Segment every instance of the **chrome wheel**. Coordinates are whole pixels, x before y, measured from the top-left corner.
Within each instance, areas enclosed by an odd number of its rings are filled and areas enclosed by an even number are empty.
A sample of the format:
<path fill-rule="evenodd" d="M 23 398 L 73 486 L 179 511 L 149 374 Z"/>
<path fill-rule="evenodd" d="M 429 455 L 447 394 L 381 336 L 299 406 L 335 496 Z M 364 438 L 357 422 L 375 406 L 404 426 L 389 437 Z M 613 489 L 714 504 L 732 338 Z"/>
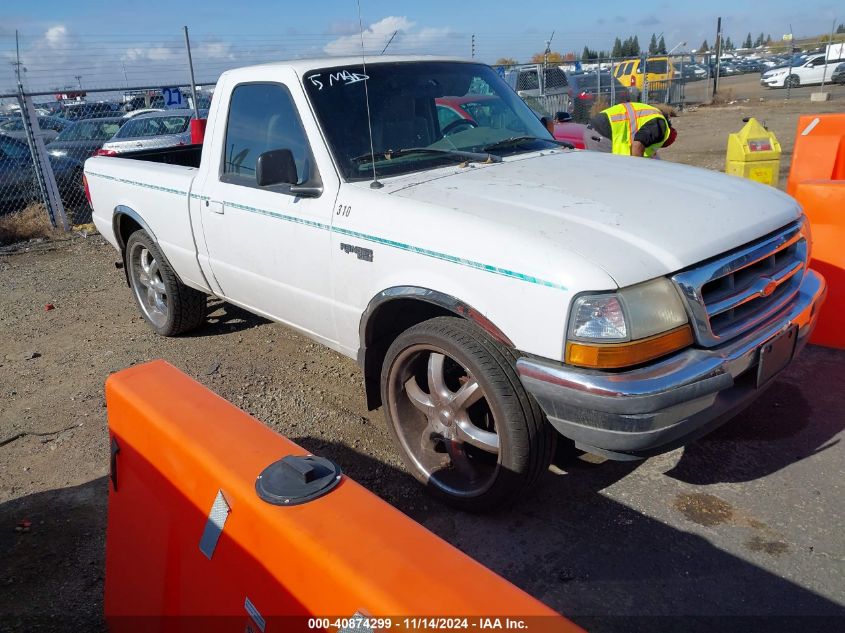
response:
<path fill-rule="evenodd" d="M 162 278 L 159 264 L 151 251 L 143 243 L 135 243 L 129 253 L 129 264 L 133 290 L 140 306 L 146 318 L 155 326 L 162 327 L 166 324 L 169 314 L 168 299 L 165 284 Z"/>
<path fill-rule="evenodd" d="M 428 345 L 414 345 L 402 351 L 392 364 L 388 379 L 388 405 L 395 432 L 418 478 L 452 496 L 471 497 L 481 495 L 494 484 L 500 465 L 500 439 L 492 411 L 480 383 L 471 372 L 442 350 Z"/>

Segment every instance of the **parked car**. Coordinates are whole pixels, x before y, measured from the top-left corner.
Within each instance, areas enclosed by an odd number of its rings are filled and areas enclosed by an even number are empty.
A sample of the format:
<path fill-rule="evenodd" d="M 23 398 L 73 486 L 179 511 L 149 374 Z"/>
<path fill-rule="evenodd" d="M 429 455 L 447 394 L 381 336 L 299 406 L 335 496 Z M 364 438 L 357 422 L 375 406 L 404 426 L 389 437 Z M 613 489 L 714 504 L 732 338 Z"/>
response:
<path fill-rule="evenodd" d="M 59 116 L 71 121 L 75 121 L 85 119 L 117 116 L 120 112 L 119 107 L 115 104 L 108 102 L 96 102 L 92 103 L 80 103 L 64 104 Z"/>
<path fill-rule="evenodd" d="M 804 85 L 814 85 L 821 84 L 825 75 L 829 78 L 834 67 L 840 63 L 845 62 L 845 57 L 840 55 L 832 59 L 826 60 L 823 52 L 822 54 L 812 55 L 802 59 L 793 60 L 793 67 L 783 67 L 771 69 L 763 73 L 760 80 L 762 85 L 771 88 L 778 88 L 789 87 L 794 88 Z"/>
<path fill-rule="evenodd" d="M 159 93 L 154 93 L 147 95 L 134 95 L 124 102 L 121 107 L 124 111 L 129 112 L 140 110 L 156 109 L 160 110 L 165 108 L 165 103 L 163 95 Z M 198 93 L 197 100 L 200 109 L 208 109 L 210 106 L 211 98 L 206 94 Z M 188 93 L 185 96 L 189 108 L 193 108 L 193 99 L 192 94 Z"/>
<path fill-rule="evenodd" d="M 54 141 L 47 145 L 47 150 L 52 157 L 67 157 L 82 163 L 89 157 L 94 155 L 102 146 L 104 142 L 112 138 L 126 121 L 121 117 L 87 119 L 74 122 L 62 131 Z"/>
<path fill-rule="evenodd" d="M 38 188 L 29 145 L 24 141 L 0 135 L 0 214 L 16 211 L 38 198 Z M 63 200 L 84 199 L 80 197 L 82 192 L 82 166 L 79 162 L 62 157 L 51 157 L 50 160 L 59 190 Z"/>
<path fill-rule="evenodd" d="M 758 73 L 763 72 L 766 68 L 760 59 L 746 59 L 738 62 L 737 67 L 744 73 Z"/>
<path fill-rule="evenodd" d="M 586 123 L 591 118 L 594 104 L 598 101 L 606 107 L 610 107 L 612 100 L 616 103 L 626 102 L 631 100 L 629 89 L 607 71 L 593 72 L 569 73 L 567 77 L 572 105 L 570 110 L 575 121 L 581 123 Z"/>
<path fill-rule="evenodd" d="M 721 62 L 720 65 L 720 76 L 734 76 L 742 74 L 742 72 L 734 63 L 730 62 Z"/>
<path fill-rule="evenodd" d="M 569 111 L 571 104 L 571 97 L 565 72 L 557 66 L 549 66 L 545 68 L 538 63 L 509 68 L 504 74 L 504 78 L 508 85 L 534 109 L 548 112 Z"/>
<path fill-rule="evenodd" d="M 521 131 L 522 124 L 505 102 L 495 95 L 472 95 L 460 97 L 443 97 L 435 99 L 440 131 L 446 137 L 461 131 L 482 126 L 486 127 L 510 129 L 515 134 Z M 569 122 L 555 122 L 553 135 L 556 140 L 570 143 L 579 149 L 585 149 L 583 138 L 585 125 Z M 550 113 L 541 113 L 534 111 L 538 118 L 555 116 Z"/>
<path fill-rule="evenodd" d="M 649 85 L 657 89 L 665 88 L 674 76 L 675 69 L 672 61 L 667 56 L 648 57 L 646 65 L 646 73 Z M 631 60 L 622 61 L 614 68 L 614 76 L 622 85 L 642 91 L 644 80 L 642 59 L 638 58 Z"/>
<path fill-rule="evenodd" d="M 151 93 L 149 94 L 136 94 L 130 97 L 121 104 L 121 109 L 127 112 L 131 112 L 139 110 L 158 109 L 163 109 L 165 104 L 163 97 L 160 93 Z"/>
<path fill-rule="evenodd" d="M 191 144 L 191 135 L 189 127 L 190 121 L 194 116 L 193 110 L 164 110 L 140 115 L 129 120 L 119 129 L 112 138 L 105 142 L 99 151 L 101 155 L 110 155 L 143 149 L 161 148 Z M 207 112 L 200 110 L 201 117 L 206 116 Z"/>
<path fill-rule="evenodd" d="M 832 83 L 841 84 L 845 84 L 845 63 L 839 63 L 836 67 L 831 75 L 830 79 Z"/>
<path fill-rule="evenodd" d="M 717 427 L 758 398 L 803 347 L 816 324 L 827 286 L 823 277 L 809 268 L 810 226 L 796 200 L 769 186 L 685 165 L 561 149 L 527 106 L 489 66 L 468 61 L 382 55 L 363 66 L 355 57 L 300 60 L 226 71 L 218 79 L 204 144 L 88 159 L 84 167 L 97 230 L 119 251 L 139 312 L 158 335 L 177 335 L 204 323 L 208 294 L 285 324 L 360 363 L 369 408 L 384 407 L 387 426 L 410 473 L 441 499 L 465 509 L 484 510 L 523 499 L 550 464 L 559 433 L 583 450 L 626 461 L 671 450 Z M 439 130 L 436 99 L 482 95 L 496 95 L 510 111 L 507 129 L 477 122 L 447 136 Z M 644 186 L 658 186 L 659 195 L 636 195 Z"/>
<path fill-rule="evenodd" d="M 706 67 L 696 63 L 686 63 L 682 65 L 682 76 L 685 81 L 697 81 L 706 79 L 709 75 L 708 69 Z M 675 68 L 681 68 L 681 66 L 679 66 Z"/>
<path fill-rule="evenodd" d="M 147 114 L 154 112 L 160 112 L 164 110 L 164 108 L 142 108 L 138 109 L 129 111 L 121 117 L 125 120 L 128 120 L 136 117 L 140 115 Z"/>
<path fill-rule="evenodd" d="M 38 122 L 44 142 L 48 143 L 56 138 L 60 132 L 66 128 L 69 123 L 65 120 L 57 117 L 47 116 L 38 116 Z M 24 127 L 24 122 L 22 116 L 17 116 L 4 121 L 0 123 L 0 134 L 21 140 L 26 140 L 26 133 Z"/>

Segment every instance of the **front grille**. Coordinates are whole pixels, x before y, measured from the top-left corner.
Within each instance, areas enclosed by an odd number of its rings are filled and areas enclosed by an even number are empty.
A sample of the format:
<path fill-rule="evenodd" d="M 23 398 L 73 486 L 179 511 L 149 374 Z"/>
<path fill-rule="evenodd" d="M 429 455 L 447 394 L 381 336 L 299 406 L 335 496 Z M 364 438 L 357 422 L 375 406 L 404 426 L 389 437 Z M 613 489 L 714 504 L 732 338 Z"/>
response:
<path fill-rule="evenodd" d="M 692 318 L 697 340 L 703 346 L 711 347 L 747 332 L 786 308 L 796 297 L 807 266 L 808 250 L 806 241 L 801 231 L 801 224 L 796 222 L 746 246 L 672 276 L 685 300 Z"/>

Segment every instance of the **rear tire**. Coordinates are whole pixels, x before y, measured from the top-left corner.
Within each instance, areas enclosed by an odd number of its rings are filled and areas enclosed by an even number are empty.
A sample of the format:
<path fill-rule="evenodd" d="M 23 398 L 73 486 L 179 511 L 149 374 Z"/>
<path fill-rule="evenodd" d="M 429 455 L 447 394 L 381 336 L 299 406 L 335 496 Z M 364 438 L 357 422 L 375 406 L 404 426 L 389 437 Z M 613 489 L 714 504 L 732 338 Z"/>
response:
<path fill-rule="evenodd" d="M 142 315 L 155 332 L 163 336 L 174 336 L 196 328 L 204 322 L 207 299 L 205 294 L 182 284 L 154 241 L 144 230 L 137 230 L 129 236 L 126 247 L 126 265 L 131 288 Z"/>
<path fill-rule="evenodd" d="M 525 390 L 515 370 L 516 353 L 494 341 L 474 324 L 456 317 L 437 317 L 414 326 L 399 335 L 387 351 L 382 371 L 381 388 L 388 428 L 410 472 L 437 498 L 459 509 L 474 512 L 488 511 L 522 498 L 548 468 L 554 453 L 557 436 L 537 403 Z"/>

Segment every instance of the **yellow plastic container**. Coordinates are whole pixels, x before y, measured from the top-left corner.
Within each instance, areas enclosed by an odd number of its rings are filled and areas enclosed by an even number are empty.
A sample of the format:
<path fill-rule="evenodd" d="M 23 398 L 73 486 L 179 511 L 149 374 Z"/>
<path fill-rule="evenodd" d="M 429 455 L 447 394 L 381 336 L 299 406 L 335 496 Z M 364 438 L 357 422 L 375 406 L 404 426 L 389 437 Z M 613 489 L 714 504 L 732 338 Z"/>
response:
<path fill-rule="evenodd" d="M 754 118 L 750 118 L 745 126 L 737 133 L 730 134 L 728 138 L 725 173 L 746 178 L 776 187 L 778 185 L 781 154 L 781 147 L 775 135 L 764 127 Z"/>

